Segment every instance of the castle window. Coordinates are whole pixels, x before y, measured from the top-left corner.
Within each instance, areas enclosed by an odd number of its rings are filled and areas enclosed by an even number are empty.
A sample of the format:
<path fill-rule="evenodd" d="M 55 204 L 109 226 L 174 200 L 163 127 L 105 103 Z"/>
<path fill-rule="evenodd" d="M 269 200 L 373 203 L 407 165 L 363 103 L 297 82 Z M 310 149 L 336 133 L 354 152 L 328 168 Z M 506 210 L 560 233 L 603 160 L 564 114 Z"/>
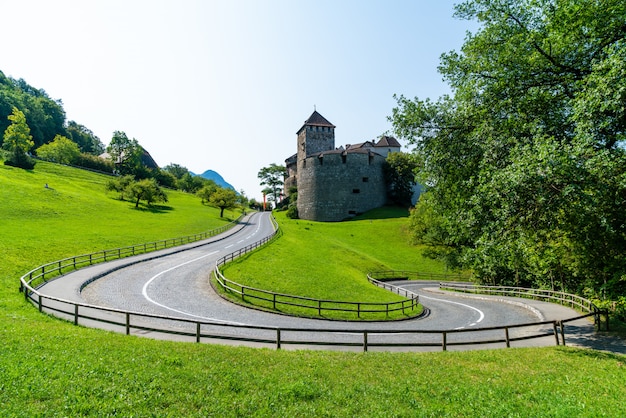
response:
<path fill-rule="evenodd" d="M 360 189 L 353 189 L 353 194 L 358 194 L 360 193 Z"/>
<path fill-rule="evenodd" d="M 367 177 L 363 177 L 362 180 L 364 183 L 368 182 L 369 180 L 369 178 Z"/>
<path fill-rule="evenodd" d="M 354 210 L 350 210 L 349 213 L 349 215 L 355 215 L 358 213 Z"/>
<path fill-rule="evenodd" d="M 346 162 L 346 154 L 344 154 L 346 153 L 342 154 L 342 163 L 345 164 Z"/>

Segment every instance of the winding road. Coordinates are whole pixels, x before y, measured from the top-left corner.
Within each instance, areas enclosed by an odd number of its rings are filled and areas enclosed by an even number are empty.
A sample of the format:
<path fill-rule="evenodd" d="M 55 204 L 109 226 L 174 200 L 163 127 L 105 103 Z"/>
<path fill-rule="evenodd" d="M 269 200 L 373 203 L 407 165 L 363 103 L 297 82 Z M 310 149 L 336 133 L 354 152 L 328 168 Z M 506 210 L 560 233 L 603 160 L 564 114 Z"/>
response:
<path fill-rule="evenodd" d="M 310 341 L 307 330 L 317 330 L 315 338 L 330 342 L 350 337 L 351 330 L 355 330 L 354 341 L 358 343 L 361 337 L 355 331 L 371 330 L 370 341 L 408 342 L 417 338 L 415 334 L 406 334 L 405 331 L 468 330 L 573 317 L 577 314 L 572 310 L 548 303 L 487 296 L 472 297 L 439 291 L 438 283 L 425 281 L 401 281 L 393 284 L 420 294 L 421 303 L 428 309 L 428 315 L 416 319 L 391 322 L 348 322 L 298 318 L 251 309 L 228 302 L 215 293 L 208 280 L 217 259 L 260 240 L 274 232 L 269 213 L 255 213 L 245 217 L 240 225 L 216 237 L 184 246 L 93 266 L 67 274 L 40 287 L 38 291 L 46 295 L 94 306 L 229 325 L 249 325 L 298 329 L 291 332 L 289 338 L 293 340 Z M 247 338 L 272 338 L 267 331 L 233 327 L 228 331 Z M 554 336 L 518 342 L 515 346 L 532 346 L 555 345 Z M 439 343 L 441 335 L 420 333 L 419 338 Z M 525 328 L 512 330 L 512 337 L 521 336 L 538 330 Z M 471 339 L 472 331 L 455 335 Z M 93 321 L 89 326 L 104 327 L 102 323 Z M 172 321 L 173 328 L 186 326 Z M 451 334 L 449 342 L 454 342 L 455 336 Z M 318 331 L 322 329 L 334 331 L 326 333 Z M 501 332 L 487 331 L 496 334 L 501 338 Z"/>

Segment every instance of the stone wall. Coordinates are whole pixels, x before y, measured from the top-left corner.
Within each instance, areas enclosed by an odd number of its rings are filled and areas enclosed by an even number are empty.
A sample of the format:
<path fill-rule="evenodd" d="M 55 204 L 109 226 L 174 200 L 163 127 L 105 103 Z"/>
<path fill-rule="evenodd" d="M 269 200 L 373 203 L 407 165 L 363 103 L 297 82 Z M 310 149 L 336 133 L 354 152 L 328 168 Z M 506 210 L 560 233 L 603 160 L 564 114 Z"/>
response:
<path fill-rule="evenodd" d="M 383 165 L 385 158 L 373 152 L 344 152 L 329 152 L 318 156 L 309 157 L 299 162 L 298 167 L 298 214 L 301 219 L 321 221 L 340 221 L 375 208 L 382 206 L 386 203 L 386 186 L 383 173 Z"/>

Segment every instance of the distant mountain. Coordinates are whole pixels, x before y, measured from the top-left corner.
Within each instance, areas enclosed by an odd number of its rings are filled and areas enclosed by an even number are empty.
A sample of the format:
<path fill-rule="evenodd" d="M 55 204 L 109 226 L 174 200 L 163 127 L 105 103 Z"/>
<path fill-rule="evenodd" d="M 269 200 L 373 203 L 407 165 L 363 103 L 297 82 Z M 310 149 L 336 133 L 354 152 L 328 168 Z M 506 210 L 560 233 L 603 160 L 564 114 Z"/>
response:
<path fill-rule="evenodd" d="M 218 173 L 212 170 L 206 170 L 204 173 L 197 175 L 204 178 L 210 180 L 214 181 L 218 186 L 225 188 L 229 188 L 236 191 L 236 189 L 230 184 L 224 180 L 222 176 Z"/>

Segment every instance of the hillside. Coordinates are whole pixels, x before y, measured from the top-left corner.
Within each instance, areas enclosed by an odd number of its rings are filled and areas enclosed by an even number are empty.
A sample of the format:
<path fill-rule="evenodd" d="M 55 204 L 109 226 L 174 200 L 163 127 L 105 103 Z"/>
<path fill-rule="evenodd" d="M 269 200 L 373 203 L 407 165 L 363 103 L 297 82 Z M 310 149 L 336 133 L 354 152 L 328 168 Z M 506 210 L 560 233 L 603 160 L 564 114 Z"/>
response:
<path fill-rule="evenodd" d="M 324 416 L 342 417 L 367 416 L 626 416 L 624 356 L 566 348 L 496 350 L 454 353 L 358 353 L 274 350 L 151 340 L 81 327 L 40 313 L 18 291 L 18 278 L 33 267 L 62 257 L 97 250 L 201 232 L 224 223 L 214 209 L 201 205 L 196 196 L 170 191 L 168 204 L 139 210 L 104 193 L 105 176 L 40 161 L 33 172 L 0 165 L 0 255 L 0 403 L 3 417 L 58 416 L 224 416 L 259 416 L 263 417 Z"/>

